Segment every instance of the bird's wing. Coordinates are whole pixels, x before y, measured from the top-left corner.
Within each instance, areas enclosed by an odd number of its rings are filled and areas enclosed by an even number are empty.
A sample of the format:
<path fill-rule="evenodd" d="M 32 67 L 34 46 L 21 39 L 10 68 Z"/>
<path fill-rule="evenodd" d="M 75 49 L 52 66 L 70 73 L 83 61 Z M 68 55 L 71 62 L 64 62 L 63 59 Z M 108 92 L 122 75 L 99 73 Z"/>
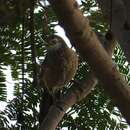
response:
<path fill-rule="evenodd" d="M 71 81 L 69 80 L 73 80 L 72 79 L 75 75 L 78 68 L 78 57 L 75 51 L 73 51 L 70 47 L 68 55 L 68 64 L 66 69 L 66 73 L 67 81 L 65 82 Z"/>

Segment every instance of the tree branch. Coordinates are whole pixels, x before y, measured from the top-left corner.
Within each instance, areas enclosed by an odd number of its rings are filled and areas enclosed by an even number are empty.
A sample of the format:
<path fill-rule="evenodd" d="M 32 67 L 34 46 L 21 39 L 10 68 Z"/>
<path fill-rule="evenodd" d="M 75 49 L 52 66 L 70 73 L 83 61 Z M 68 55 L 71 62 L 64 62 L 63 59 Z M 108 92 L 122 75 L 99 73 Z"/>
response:
<path fill-rule="evenodd" d="M 129 9 L 130 5 L 130 1 L 128 0 L 112 0 L 112 10 L 111 10 L 110 3 L 111 0 L 97 0 L 98 3 L 100 8 L 101 8 L 104 15 L 108 21 L 112 26 L 111 25 L 112 29 L 112 30 L 119 43 L 124 51 L 126 57 L 129 63 L 130 63 L 130 16 L 129 18 L 130 10 L 129 12 L 130 8 Z M 112 11 L 112 23 L 109 22 L 111 22 L 111 18 L 110 13 Z"/>
<path fill-rule="evenodd" d="M 37 86 L 37 81 L 38 71 L 37 73 L 38 69 L 37 70 L 38 66 L 36 60 L 37 55 L 37 51 L 35 43 L 34 27 L 34 10 L 35 2 L 36 1 L 32 0 L 30 2 L 30 22 L 29 26 L 30 34 L 30 38 L 31 50 L 32 62 L 33 74 L 32 78 L 33 76 L 33 86 Z"/>
<path fill-rule="evenodd" d="M 84 91 L 80 91 L 76 86 L 69 91 L 61 98 L 61 102 L 57 102 L 57 103 L 52 105 L 49 110 L 49 111 L 40 128 L 40 130 L 54 130 L 60 121 L 63 117 L 68 108 L 69 108 L 76 103 L 76 102 L 81 100 L 88 95 L 93 87 L 97 84 L 97 80 L 93 73 L 90 73 L 87 79 L 86 79 L 81 87 L 81 89 Z M 63 109 L 60 109 L 61 108 Z"/>

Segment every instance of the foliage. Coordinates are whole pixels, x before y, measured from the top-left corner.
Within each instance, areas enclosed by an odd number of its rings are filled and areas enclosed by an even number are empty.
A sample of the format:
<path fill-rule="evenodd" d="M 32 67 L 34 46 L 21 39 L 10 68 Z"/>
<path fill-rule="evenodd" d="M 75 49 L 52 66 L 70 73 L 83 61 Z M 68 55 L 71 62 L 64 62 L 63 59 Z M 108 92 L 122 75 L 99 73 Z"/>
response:
<path fill-rule="evenodd" d="M 14 94 L 15 98 L 11 101 L 9 101 L 7 106 L 4 111 L 0 113 L 0 123 L 1 127 L 4 126 L 12 128 L 19 127 L 23 124 L 28 129 L 38 129 L 38 108 L 40 96 L 40 91 L 34 86 L 31 84 L 33 72 L 32 70 L 33 66 L 32 63 L 31 48 L 29 27 L 29 23 L 28 12 L 25 21 L 24 44 L 24 54 L 25 70 L 24 75 L 25 77 L 23 85 L 22 80 L 22 32 L 23 34 L 22 25 L 22 20 L 18 17 L 19 20 L 15 22 L 15 24 L 3 26 L 0 26 L 0 61 L 0 101 L 6 100 L 6 91 L 4 70 L 7 66 L 11 66 L 11 73 L 12 77 L 15 82 L 14 89 Z M 109 97 L 105 94 L 103 88 L 102 90 L 101 84 L 98 84 L 91 94 L 82 101 L 78 103 L 71 107 L 65 115 L 63 119 L 60 123 L 57 129 L 60 128 L 66 127 L 70 130 L 80 130 L 85 129 L 92 130 L 97 129 L 104 130 L 108 130 L 106 129 L 112 130 L 125 129 L 127 125 L 124 121 L 121 114 L 117 109 L 112 103 Z M 57 25 L 57 18 L 49 5 L 47 5 L 36 13 L 35 14 L 35 30 L 34 34 L 36 47 L 37 51 L 37 57 L 40 63 L 42 62 L 46 53 L 43 40 L 47 35 L 55 33 L 54 27 Z M 84 15 L 89 17 L 91 26 L 92 26 L 93 30 L 105 34 L 108 29 L 108 26 L 100 11 L 97 7 L 96 1 L 92 0 L 82 0 L 80 7 Z M 127 62 L 121 49 L 117 47 L 114 53 L 113 59 L 118 66 L 120 71 L 124 76 L 128 83 L 130 82 L 129 77 L 129 66 Z M 77 74 L 75 78 L 80 81 L 84 80 L 86 78 L 89 71 L 89 67 L 87 63 L 81 60 Z M 16 121 L 15 125 L 11 124 L 11 127 L 7 121 Z M 48 26 L 48 33 L 46 30 L 46 26 Z M 47 16 L 47 21 L 45 20 Z M 37 6 L 34 7 L 37 8 Z"/>
<path fill-rule="evenodd" d="M 9 103 L 4 111 L 6 114 L 6 115 L 9 119 L 10 120 L 16 121 L 16 124 L 14 126 L 12 125 L 11 127 L 18 126 L 16 127 L 20 127 L 20 124 L 24 125 L 25 128 L 31 128 L 35 129 L 38 128 L 38 111 L 37 111 L 39 99 L 40 92 L 38 92 L 38 90 L 32 86 L 32 83 L 28 80 L 27 82 L 26 80 L 25 93 L 24 95 L 20 94 L 20 95 L 16 97 L 11 101 Z M 9 125 L 7 126 L 10 127 Z"/>
<path fill-rule="evenodd" d="M 5 101 L 6 99 L 7 94 L 6 91 L 5 78 L 5 74 L 4 76 L 3 70 L 5 69 L 2 64 L 0 67 L 0 101 Z"/>

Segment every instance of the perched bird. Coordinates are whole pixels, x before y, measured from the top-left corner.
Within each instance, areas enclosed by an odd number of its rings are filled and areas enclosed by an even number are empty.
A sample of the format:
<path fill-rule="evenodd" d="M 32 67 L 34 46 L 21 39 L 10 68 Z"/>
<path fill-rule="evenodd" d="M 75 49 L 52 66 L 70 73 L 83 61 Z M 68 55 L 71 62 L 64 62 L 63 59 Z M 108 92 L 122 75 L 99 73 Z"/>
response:
<path fill-rule="evenodd" d="M 45 118 L 51 105 L 54 103 L 56 97 L 57 97 L 56 95 L 58 91 L 55 90 L 59 90 L 65 86 L 74 76 L 78 67 L 78 57 L 75 51 L 74 51 L 66 45 L 65 41 L 60 37 L 56 35 L 51 35 L 53 36 L 49 36 L 46 42 L 47 49 L 47 53 L 45 58 L 41 66 L 40 81 L 40 86 L 43 87 L 44 91 L 44 92 L 42 95 L 40 105 L 39 124 L 41 125 L 42 122 Z"/>
<path fill-rule="evenodd" d="M 41 76 L 40 76 L 42 84 L 47 88 L 50 93 L 54 93 L 56 89 L 57 90 L 60 89 L 66 85 L 74 76 L 78 67 L 78 57 L 75 51 L 74 51 L 66 45 L 65 41 L 59 36 L 55 35 L 51 35 L 47 40 L 47 54 L 43 63 L 42 64 L 41 72 Z"/>

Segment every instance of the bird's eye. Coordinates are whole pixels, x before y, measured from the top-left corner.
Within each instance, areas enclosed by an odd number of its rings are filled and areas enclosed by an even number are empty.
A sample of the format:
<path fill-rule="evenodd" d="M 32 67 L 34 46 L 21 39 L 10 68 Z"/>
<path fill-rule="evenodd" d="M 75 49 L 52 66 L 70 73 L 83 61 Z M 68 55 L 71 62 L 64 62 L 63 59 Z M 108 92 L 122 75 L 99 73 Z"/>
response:
<path fill-rule="evenodd" d="M 57 44 L 58 40 L 55 38 L 53 39 L 52 40 L 51 42 L 54 44 Z"/>
<path fill-rule="evenodd" d="M 52 38 L 54 39 L 50 39 L 48 43 L 48 47 L 52 47 L 56 45 L 57 45 L 58 41 L 57 38 Z"/>
<path fill-rule="evenodd" d="M 49 49 L 50 48 L 56 47 L 60 45 L 59 42 L 60 44 L 60 38 L 59 37 L 54 35 L 55 36 L 51 35 L 53 36 L 48 37 L 47 41 Z"/>

